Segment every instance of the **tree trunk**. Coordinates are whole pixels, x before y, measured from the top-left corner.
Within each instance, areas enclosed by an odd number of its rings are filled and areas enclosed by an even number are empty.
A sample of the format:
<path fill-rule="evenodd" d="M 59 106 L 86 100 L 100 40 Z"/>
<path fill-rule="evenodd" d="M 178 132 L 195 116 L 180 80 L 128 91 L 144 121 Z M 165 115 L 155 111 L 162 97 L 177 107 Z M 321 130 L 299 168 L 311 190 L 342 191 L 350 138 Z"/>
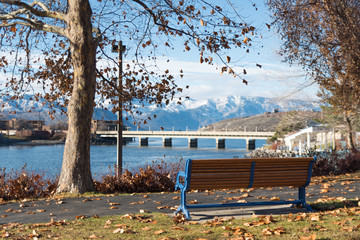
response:
<path fill-rule="evenodd" d="M 68 0 L 69 6 L 69 11 L 67 17 L 67 24 L 66 34 L 70 41 L 71 54 L 74 71 L 74 80 L 72 93 L 68 108 L 68 132 L 66 140 L 63 158 L 63 163 L 57 191 L 58 192 L 83 193 L 88 191 L 92 191 L 94 188 L 90 167 L 90 148 L 91 120 L 93 112 L 96 82 L 96 44 L 93 39 L 92 32 L 91 18 L 92 12 L 88 0 Z"/>
<path fill-rule="evenodd" d="M 353 135 L 352 123 L 350 118 L 345 111 L 344 116 L 344 120 L 347 132 L 347 138 L 346 140 L 348 148 L 351 152 L 357 152 L 357 150 L 355 146 Z"/>

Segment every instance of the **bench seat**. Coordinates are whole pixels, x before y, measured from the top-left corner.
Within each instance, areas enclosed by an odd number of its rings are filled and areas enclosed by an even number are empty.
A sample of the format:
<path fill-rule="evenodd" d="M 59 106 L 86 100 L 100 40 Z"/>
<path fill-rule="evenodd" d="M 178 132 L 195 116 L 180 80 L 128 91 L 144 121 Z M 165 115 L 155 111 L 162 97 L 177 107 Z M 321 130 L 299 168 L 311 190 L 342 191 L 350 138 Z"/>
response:
<path fill-rule="evenodd" d="M 187 160 L 184 172 L 179 172 L 177 175 L 175 190 L 181 189 L 181 203 L 176 212 L 183 212 L 186 218 L 190 219 L 189 208 L 231 207 L 239 206 L 260 205 L 287 204 L 301 205 L 311 212 L 311 207 L 305 202 L 305 188 L 310 182 L 313 164 L 317 158 L 301 157 L 303 158 L 261 158 L 225 159 Z M 230 189 L 249 188 L 272 187 L 283 187 L 285 186 L 292 186 L 299 189 L 298 200 L 290 201 L 276 201 L 240 203 L 216 204 L 200 204 L 190 205 L 186 203 L 186 192 L 190 190 L 209 190 Z"/>

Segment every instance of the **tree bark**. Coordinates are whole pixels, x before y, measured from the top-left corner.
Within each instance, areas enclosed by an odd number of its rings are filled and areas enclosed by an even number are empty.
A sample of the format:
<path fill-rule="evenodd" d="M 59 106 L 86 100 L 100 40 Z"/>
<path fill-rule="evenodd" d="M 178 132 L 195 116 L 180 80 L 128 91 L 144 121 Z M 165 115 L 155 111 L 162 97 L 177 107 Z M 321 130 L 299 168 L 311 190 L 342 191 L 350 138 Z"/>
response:
<path fill-rule="evenodd" d="M 90 148 L 91 120 L 93 112 L 96 82 L 96 44 L 92 35 L 91 13 L 91 8 L 88 0 L 69 0 L 69 11 L 67 15 L 67 23 L 66 34 L 69 39 L 74 73 L 73 79 L 74 79 L 72 94 L 68 107 L 68 132 L 65 145 L 62 169 L 57 190 L 57 192 L 82 193 L 94 190 L 94 184 L 92 178 L 90 167 Z"/>
<path fill-rule="evenodd" d="M 346 126 L 347 134 L 347 138 L 346 140 L 348 148 L 351 152 L 357 152 L 357 150 L 355 146 L 353 135 L 353 131 L 352 124 L 350 117 L 345 112 L 344 115 L 344 121 Z"/>

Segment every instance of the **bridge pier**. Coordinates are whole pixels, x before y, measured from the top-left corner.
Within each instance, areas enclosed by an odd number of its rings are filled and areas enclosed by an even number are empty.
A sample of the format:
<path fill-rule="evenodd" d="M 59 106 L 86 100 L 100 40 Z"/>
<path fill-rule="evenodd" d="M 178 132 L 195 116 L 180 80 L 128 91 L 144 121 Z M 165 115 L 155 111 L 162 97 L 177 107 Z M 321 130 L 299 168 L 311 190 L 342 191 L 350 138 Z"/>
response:
<path fill-rule="evenodd" d="M 188 144 L 189 148 L 197 148 L 198 146 L 198 139 L 197 138 L 193 139 L 189 138 L 188 141 L 189 139 Z"/>
<path fill-rule="evenodd" d="M 139 137 L 139 146 L 148 146 L 148 138 L 146 137 L 147 138 L 143 138 Z"/>
<path fill-rule="evenodd" d="M 255 141 L 254 139 L 246 139 L 246 148 L 249 150 L 254 150 L 256 148 Z"/>
<path fill-rule="evenodd" d="M 163 138 L 163 147 L 172 147 L 172 138 Z"/>
<path fill-rule="evenodd" d="M 225 147 L 225 139 L 216 139 L 216 144 L 218 149 L 224 149 Z"/>

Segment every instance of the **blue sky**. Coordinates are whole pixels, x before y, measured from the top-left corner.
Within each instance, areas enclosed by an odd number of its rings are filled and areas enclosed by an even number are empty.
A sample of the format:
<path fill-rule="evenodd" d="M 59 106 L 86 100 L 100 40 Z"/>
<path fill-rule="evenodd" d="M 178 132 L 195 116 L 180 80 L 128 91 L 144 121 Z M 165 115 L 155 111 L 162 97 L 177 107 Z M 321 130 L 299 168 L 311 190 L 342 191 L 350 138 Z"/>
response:
<path fill-rule="evenodd" d="M 237 63 L 241 72 L 244 67 L 248 74 L 243 76 L 248 81 L 248 85 L 243 84 L 241 80 L 227 75 L 220 75 L 218 70 L 214 67 L 199 63 L 197 56 L 186 54 L 177 54 L 173 56 L 170 55 L 170 63 L 163 62 L 163 66 L 176 71 L 180 66 L 184 72 L 184 78 L 178 80 L 178 84 L 183 85 L 189 85 L 190 89 L 184 93 L 195 99 L 201 99 L 223 97 L 231 95 L 248 96 L 261 96 L 279 98 L 296 98 L 310 100 L 317 99 L 316 95 L 318 88 L 315 84 L 311 84 L 311 79 L 306 78 L 306 74 L 299 65 L 290 67 L 288 63 L 283 63 L 280 56 L 276 52 L 280 49 L 281 41 L 274 29 L 268 29 L 264 23 L 271 23 L 270 13 L 265 5 L 259 1 L 256 6 L 258 10 L 256 11 L 251 5 L 251 1 L 242 1 L 243 9 L 240 9 L 240 13 L 244 16 L 245 20 L 255 25 L 262 36 L 262 39 L 258 39 L 253 42 L 253 48 L 250 53 L 241 58 Z M 237 52 L 233 53 L 229 52 L 233 59 L 237 57 Z M 256 63 L 262 65 L 262 68 L 256 67 Z"/>
<path fill-rule="evenodd" d="M 244 0 L 240 1 L 234 1 L 238 6 L 238 10 L 246 22 L 256 27 L 258 32 L 263 38 L 254 40 L 249 54 L 244 55 L 243 51 L 233 50 L 227 54 L 231 55 L 232 61 L 236 60 L 237 69 L 240 73 L 245 67 L 247 74 L 243 77 L 248 81 L 248 85 L 244 84 L 241 79 L 235 78 L 227 74 L 221 75 L 219 70 L 214 66 L 199 63 L 199 58 L 197 51 L 182 53 L 183 45 L 172 51 L 163 52 L 164 57 L 159 56 L 157 61 L 160 69 L 168 69 L 173 73 L 178 73 L 181 68 L 184 72 L 184 78 L 177 77 L 177 84 L 182 87 L 188 85 L 191 87 L 181 94 L 198 100 L 210 98 L 218 98 L 232 95 L 243 96 L 259 96 L 279 98 L 296 98 L 308 100 L 316 99 L 316 93 L 318 89 L 316 85 L 310 85 L 311 79 L 306 79 L 306 73 L 298 66 L 291 67 L 286 63 L 281 63 L 281 57 L 275 52 L 280 49 L 281 41 L 276 33 L 273 29 L 268 29 L 265 24 L 271 22 L 269 12 L 263 2 L 266 0 L 256 2 L 257 11 L 252 5 L 252 0 Z M 131 62 L 131 56 L 126 56 L 124 62 Z M 0 71 L 0 79 L 5 79 L 6 75 Z M 218 0 L 225 6 L 227 0 Z M 256 63 L 262 65 L 262 68 L 256 67 Z M 125 45 L 132 44 L 125 41 Z M 166 62 L 169 57 L 170 62 Z"/>

